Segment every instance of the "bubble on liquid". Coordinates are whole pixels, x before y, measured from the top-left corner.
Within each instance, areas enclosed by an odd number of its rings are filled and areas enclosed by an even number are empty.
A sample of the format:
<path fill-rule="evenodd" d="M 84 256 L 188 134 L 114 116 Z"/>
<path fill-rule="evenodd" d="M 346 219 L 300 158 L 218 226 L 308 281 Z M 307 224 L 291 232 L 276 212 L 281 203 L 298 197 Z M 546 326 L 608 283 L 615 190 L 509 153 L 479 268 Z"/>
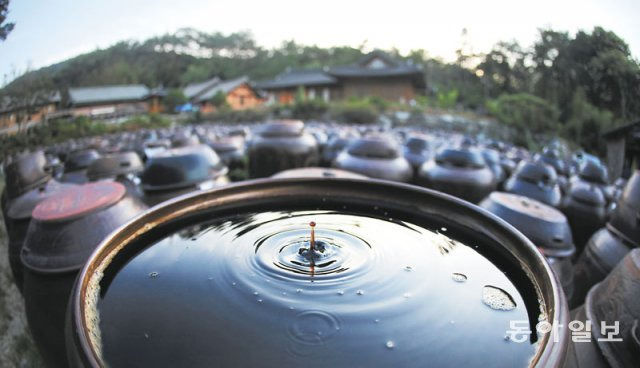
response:
<path fill-rule="evenodd" d="M 158 276 L 160 274 L 157 272 L 150 272 L 149 275 L 149 277 L 154 278 Z"/>
<path fill-rule="evenodd" d="M 461 273 L 453 273 L 452 275 L 452 279 L 457 282 L 461 282 L 460 283 L 467 281 L 467 276 Z"/>
<path fill-rule="evenodd" d="M 232 286 L 236 286 L 236 282 L 232 282 Z"/>
<path fill-rule="evenodd" d="M 259 292 L 258 291 L 254 291 L 253 294 L 254 296 L 258 296 L 259 294 Z"/>
<path fill-rule="evenodd" d="M 258 304 L 259 303 L 262 303 L 263 301 L 263 299 L 257 299 Z"/>
<path fill-rule="evenodd" d="M 356 294 L 359 295 L 363 295 L 364 293 L 364 291 L 362 290 L 357 290 Z"/>
<path fill-rule="evenodd" d="M 483 288 L 482 299 L 485 304 L 491 308 L 495 310 L 509 311 L 516 308 L 516 304 L 510 294 L 503 290 L 494 286 L 485 285 Z"/>
<path fill-rule="evenodd" d="M 380 319 L 376 319 L 375 318 L 374 323 L 379 323 L 380 321 Z"/>
<path fill-rule="evenodd" d="M 405 271 L 409 272 L 413 271 L 413 267 L 411 266 L 405 266 Z"/>
<path fill-rule="evenodd" d="M 296 293 L 302 293 L 303 290 L 301 289 L 296 289 Z"/>
<path fill-rule="evenodd" d="M 339 295 L 344 295 L 345 292 L 342 290 L 341 290 L 336 293 Z"/>
<path fill-rule="evenodd" d="M 330 338 L 340 330 L 340 321 L 330 313 L 322 311 L 305 311 L 298 314 L 295 319 L 289 330 L 290 337 L 294 340 L 305 344 L 316 345 L 324 343 L 324 341 Z"/>
<path fill-rule="evenodd" d="M 389 349 L 393 349 L 395 347 L 395 343 L 392 341 L 390 340 L 386 342 L 385 346 Z"/>

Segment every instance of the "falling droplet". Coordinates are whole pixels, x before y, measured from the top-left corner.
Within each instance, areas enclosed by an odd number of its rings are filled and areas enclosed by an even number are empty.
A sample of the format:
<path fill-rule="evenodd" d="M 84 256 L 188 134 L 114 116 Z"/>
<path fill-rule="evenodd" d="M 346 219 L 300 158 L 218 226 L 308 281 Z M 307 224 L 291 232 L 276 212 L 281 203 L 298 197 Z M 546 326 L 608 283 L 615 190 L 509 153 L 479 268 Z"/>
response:
<path fill-rule="evenodd" d="M 505 291 L 499 288 L 492 286 L 487 285 L 483 287 L 482 300 L 486 305 L 495 310 L 509 311 L 516 308 L 516 304 L 512 297 Z"/>
<path fill-rule="evenodd" d="M 446 227 L 442 227 L 440 230 L 444 232 L 448 231 L 447 230 L 447 228 Z"/>
<path fill-rule="evenodd" d="M 147 340 L 149 337 L 150 336 L 146 333 L 145 332 L 144 336 Z"/>
<path fill-rule="evenodd" d="M 158 276 L 160 274 L 157 272 L 150 272 L 149 275 L 149 277 L 154 278 Z"/>
<path fill-rule="evenodd" d="M 452 279 L 457 282 L 461 282 L 460 283 L 467 281 L 467 276 L 461 273 L 453 273 L 452 275 Z"/>
<path fill-rule="evenodd" d="M 283 290 L 282 295 L 287 295 L 287 293 L 288 292 L 284 291 Z"/>
<path fill-rule="evenodd" d="M 393 349 L 395 347 L 395 343 L 392 341 L 390 340 L 386 342 L 385 346 L 389 349 Z"/>

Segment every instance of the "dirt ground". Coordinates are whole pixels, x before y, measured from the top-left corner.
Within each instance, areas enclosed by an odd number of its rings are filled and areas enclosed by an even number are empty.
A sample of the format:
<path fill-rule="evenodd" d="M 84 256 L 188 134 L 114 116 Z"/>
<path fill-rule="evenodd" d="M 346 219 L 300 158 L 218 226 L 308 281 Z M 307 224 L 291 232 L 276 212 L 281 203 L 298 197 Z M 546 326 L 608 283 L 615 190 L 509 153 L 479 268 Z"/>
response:
<path fill-rule="evenodd" d="M 13 280 L 9 266 L 8 255 L 8 238 L 4 224 L 4 220 L 0 213 L 0 367 L 6 368 L 23 367 L 42 367 L 44 366 L 36 349 L 28 329 L 26 317 L 24 310 L 24 302 L 18 290 L 13 283 Z M 4 185 L 4 178 L 0 177 L 0 193 Z"/>

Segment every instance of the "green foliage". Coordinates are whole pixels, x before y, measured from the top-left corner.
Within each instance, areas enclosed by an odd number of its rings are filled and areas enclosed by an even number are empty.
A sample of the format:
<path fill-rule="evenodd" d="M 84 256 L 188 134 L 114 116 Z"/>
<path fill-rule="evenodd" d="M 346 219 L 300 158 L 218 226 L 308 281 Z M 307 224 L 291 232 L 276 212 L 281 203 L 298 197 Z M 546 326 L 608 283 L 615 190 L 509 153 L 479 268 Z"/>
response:
<path fill-rule="evenodd" d="M 210 101 L 213 106 L 217 108 L 219 108 L 228 107 L 228 106 L 225 93 L 221 91 L 218 91 L 211 99 Z"/>
<path fill-rule="evenodd" d="M 121 123 L 113 123 L 97 120 L 93 120 L 86 116 L 81 116 L 69 119 L 63 119 L 51 121 L 47 123 L 42 123 L 31 128 L 24 133 L 10 136 L 0 136 L 0 162 L 6 157 L 20 151 L 33 149 L 35 147 L 42 147 L 71 139 L 76 139 L 86 137 L 97 136 L 124 131 L 133 131 L 141 129 L 151 129 L 166 128 L 171 126 L 171 121 L 165 116 L 154 114 L 133 116 L 127 120 Z"/>
<path fill-rule="evenodd" d="M 186 97 L 181 89 L 171 89 L 167 94 L 164 99 L 164 103 L 166 107 L 168 112 L 174 112 L 177 107 L 184 104 L 188 101 Z"/>
<path fill-rule="evenodd" d="M 370 99 L 365 98 L 363 99 L 350 99 L 342 103 L 334 105 L 332 109 L 332 115 L 336 120 L 347 123 L 362 124 L 372 124 L 377 122 L 380 112 L 377 107 Z"/>
<path fill-rule="evenodd" d="M 453 89 L 445 92 L 440 92 L 436 95 L 438 107 L 444 109 L 450 109 L 455 107 L 459 94 L 457 89 Z"/>
<path fill-rule="evenodd" d="M 8 12 L 9 0 L 0 0 L 0 40 L 4 41 L 8 35 L 13 29 L 15 25 L 14 23 L 6 23 L 6 19 Z"/>
<path fill-rule="evenodd" d="M 584 90 L 578 89 L 574 94 L 570 107 L 571 112 L 571 116 L 564 127 L 563 133 L 566 138 L 576 143 L 589 152 L 601 155 L 605 154 L 605 147 L 604 142 L 601 138 L 601 134 L 613 127 L 613 114 L 609 111 L 599 109 L 588 102 Z"/>
<path fill-rule="evenodd" d="M 502 95 L 497 99 L 488 103 L 487 108 L 499 121 L 509 126 L 534 133 L 547 133 L 552 132 L 558 128 L 558 112 L 555 106 L 544 100 L 531 94 L 525 93 L 519 93 L 517 94 L 506 94 Z"/>
<path fill-rule="evenodd" d="M 316 119 L 322 119 L 329 110 L 329 106 L 324 100 L 318 99 L 300 100 L 296 99 L 291 109 L 293 118 L 305 120 Z"/>

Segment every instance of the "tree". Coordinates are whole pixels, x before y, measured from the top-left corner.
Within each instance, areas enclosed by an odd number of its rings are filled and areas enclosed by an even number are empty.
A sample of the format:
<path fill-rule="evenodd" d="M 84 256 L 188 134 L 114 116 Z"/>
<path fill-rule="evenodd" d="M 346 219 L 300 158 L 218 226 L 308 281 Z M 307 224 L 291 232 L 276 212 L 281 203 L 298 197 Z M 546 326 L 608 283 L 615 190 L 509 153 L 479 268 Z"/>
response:
<path fill-rule="evenodd" d="M 221 91 L 218 91 L 215 95 L 211 97 L 210 101 L 213 106 L 217 108 L 222 108 L 226 106 L 228 106 L 227 101 L 227 97 L 225 93 Z"/>
<path fill-rule="evenodd" d="M 171 89 L 167 94 L 164 100 L 164 104 L 169 112 L 175 112 L 176 107 L 184 104 L 188 101 L 182 90 L 178 89 Z"/>
<path fill-rule="evenodd" d="M 557 129 L 558 125 L 558 112 L 556 107 L 547 101 L 531 94 L 525 93 L 520 93 L 516 94 L 503 94 L 498 99 L 489 102 L 487 108 L 499 121 L 512 127 L 536 133 L 550 133 Z"/>
<path fill-rule="evenodd" d="M 9 33 L 14 29 L 15 23 L 6 23 L 6 20 L 8 13 L 9 0 L 0 0 L 0 40 L 5 41 Z"/>
<path fill-rule="evenodd" d="M 584 149 L 592 153 L 600 154 L 601 155 L 605 153 L 605 145 L 600 135 L 613 127 L 613 114 L 609 111 L 599 109 L 588 102 L 585 93 L 581 88 L 575 91 L 570 107 L 571 116 L 564 127 L 563 132 L 566 137 L 580 145 Z"/>

